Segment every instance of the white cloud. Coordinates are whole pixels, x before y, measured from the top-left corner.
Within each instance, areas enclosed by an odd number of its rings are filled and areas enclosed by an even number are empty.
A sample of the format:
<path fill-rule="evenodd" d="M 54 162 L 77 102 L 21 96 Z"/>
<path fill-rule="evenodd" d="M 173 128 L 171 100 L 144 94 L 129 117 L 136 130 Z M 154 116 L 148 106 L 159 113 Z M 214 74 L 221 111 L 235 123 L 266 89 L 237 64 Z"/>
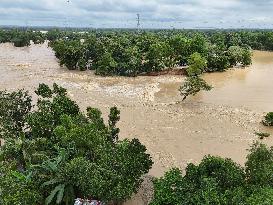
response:
<path fill-rule="evenodd" d="M 180 0 L 68 0 L 40 0 L 0 0 L 0 24 L 5 25 L 11 24 L 22 25 L 44 25 L 63 26 L 68 24 L 72 26 L 114 27 L 134 27 L 136 24 L 136 13 L 141 13 L 141 22 L 143 27 L 176 27 L 180 28 L 211 27 L 269 27 L 273 27 L 273 0 Z"/>

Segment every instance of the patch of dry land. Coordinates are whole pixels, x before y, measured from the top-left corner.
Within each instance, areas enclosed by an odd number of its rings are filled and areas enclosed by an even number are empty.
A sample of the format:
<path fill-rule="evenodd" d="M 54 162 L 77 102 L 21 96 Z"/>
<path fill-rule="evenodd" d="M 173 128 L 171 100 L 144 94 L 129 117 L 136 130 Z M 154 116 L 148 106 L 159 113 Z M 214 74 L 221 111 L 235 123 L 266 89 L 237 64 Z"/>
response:
<path fill-rule="evenodd" d="M 185 168 L 188 163 L 198 163 L 204 156 L 208 154 L 231 158 L 240 164 L 244 164 L 249 146 L 258 138 L 253 132 L 258 131 L 273 133 L 272 129 L 263 127 L 260 123 L 264 114 L 271 108 L 273 96 L 272 90 L 273 68 L 273 54 L 265 52 L 254 52 L 254 62 L 252 67 L 241 70 L 231 70 L 224 73 L 206 74 L 205 78 L 216 88 L 209 93 L 204 93 L 181 102 L 178 89 L 184 78 L 183 76 L 159 76 L 153 77 L 143 76 L 134 78 L 116 77 L 105 77 L 95 76 L 92 71 L 81 72 L 77 71 L 69 71 L 64 68 L 60 68 L 52 50 L 45 45 L 33 45 L 28 48 L 16 48 L 9 44 L 0 44 L 0 89 L 14 90 L 24 88 L 33 92 L 40 82 L 51 84 L 55 82 L 68 89 L 70 97 L 78 102 L 82 108 L 89 106 L 100 108 L 106 117 L 110 107 L 117 106 L 121 111 L 121 120 L 118 125 L 121 129 L 120 138 L 138 138 L 147 148 L 153 159 L 154 164 L 149 174 L 153 176 L 162 176 L 164 172 L 173 167 Z M 148 181 L 145 186 L 130 204 L 146 204 L 144 195 L 150 194 Z M 269 87 L 265 85 L 267 90 L 259 89 L 259 83 L 263 85 L 265 76 L 271 79 Z M 273 136 L 262 141 L 270 145 L 273 145 Z M 264 76 L 258 73 L 267 72 Z M 257 83 L 253 85 L 252 79 Z M 253 71 L 257 70 L 255 75 Z"/>

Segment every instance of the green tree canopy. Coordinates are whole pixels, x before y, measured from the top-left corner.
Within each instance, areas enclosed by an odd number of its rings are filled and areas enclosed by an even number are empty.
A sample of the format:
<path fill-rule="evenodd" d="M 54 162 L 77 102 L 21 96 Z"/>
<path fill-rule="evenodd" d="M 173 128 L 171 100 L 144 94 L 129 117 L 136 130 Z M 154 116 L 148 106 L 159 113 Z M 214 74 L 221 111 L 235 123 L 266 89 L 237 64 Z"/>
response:
<path fill-rule="evenodd" d="M 188 96 L 193 95 L 193 96 L 197 94 L 198 93 L 203 90 L 204 91 L 208 91 L 212 89 L 213 88 L 209 85 L 208 85 L 206 81 L 201 78 L 197 76 L 193 76 L 191 77 L 187 77 L 183 83 L 182 86 L 180 86 L 179 90 L 180 94 L 183 98 L 184 101 Z"/>
<path fill-rule="evenodd" d="M 152 165 L 151 157 L 146 152 L 146 148 L 137 139 L 129 140 L 120 140 L 118 136 L 119 130 L 116 125 L 120 117 L 120 111 L 115 107 L 111 108 L 109 116 L 108 123 L 104 122 L 101 111 L 95 108 L 88 107 L 86 113 L 80 111 L 79 106 L 69 98 L 65 89 L 55 84 L 51 87 L 41 83 L 36 92 L 38 99 L 32 110 L 32 101 L 27 92 L 21 91 L 10 93 L 1 91 L 0 96 L 1 129 L 0 138 L 5 138 L 5 144 L 0 149 L 0 188 L 1 204 L 5 205 L 18 204 L 30 205 L 45 204 L 70 204 L 77 197 L 97 199 L 106 202 L 120 202 L 130 198 L 132 194 L 136 192 L 142 181 L 141 177 L 148 172 Z"/>
<path fill-rule="evenodd" d="M 201 75 L 204 71 L 207 65 L 206 59 L 202 57 L 199 53 L 193 53 L 189 58 L 188 62 L 189 66 L 187 69 L 187 74 L 190 76 L 196 76 Z"/>
<path fill-rule="evenodd" d="M 155 191 L 154 198 L 151 205 L 201 205 L 205 204 L 222 205 L 236 205 L 240 204 L 244 205 L 255 204 L 273 204 L 273 196 L 272 198 L 273 186 L 272 180 L 273 172 L 272 168 L 273 166 L 273 147 L 269 148 L 262 144 L 255 143 L 250 150 L 245 167 L 242 167 L 230 159 L 224 159 L 219 157 L 209 156 L 204 157 L 199 165 L 189 164 L 186 169 L 184 176 L 178 168 L 169 171 L 162 177 L 154 180 L 154 187 Z"/>

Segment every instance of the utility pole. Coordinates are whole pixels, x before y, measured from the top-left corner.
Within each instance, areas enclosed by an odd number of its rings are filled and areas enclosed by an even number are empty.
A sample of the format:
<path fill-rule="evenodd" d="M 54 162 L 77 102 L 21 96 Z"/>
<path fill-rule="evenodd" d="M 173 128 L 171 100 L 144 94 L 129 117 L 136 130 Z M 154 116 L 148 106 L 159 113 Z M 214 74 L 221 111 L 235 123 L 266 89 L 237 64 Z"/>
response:
<path fill-rule="evenodd" d="M 140 14 L 137 14 L 137 30 L 139 34 L 140 31 Z"/>

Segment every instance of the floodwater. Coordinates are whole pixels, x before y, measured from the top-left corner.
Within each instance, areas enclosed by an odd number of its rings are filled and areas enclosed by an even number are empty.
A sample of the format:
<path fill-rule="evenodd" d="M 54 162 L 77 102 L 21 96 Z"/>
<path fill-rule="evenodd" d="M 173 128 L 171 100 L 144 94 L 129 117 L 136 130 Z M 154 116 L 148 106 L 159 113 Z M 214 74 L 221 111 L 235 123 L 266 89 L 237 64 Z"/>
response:
<path fill-rule="evenodd" d="M 135 78 L 113 77 L 109 77 L 105 78 L 96 76 L 91 72 L 87 72 L 69 71 L 59 67 L 52 51 L 45 45 L 34 45 L 28 48 L 15 48 L 10 44 L 2 44 L 0 47 L 0 70 L 1 82 L 0 86 L 4 88 L 27 88 L 37 86 L 40 82 L 65 81 L 61 83 L 72 88 L 81 87 L 86 90 L 103 91 L 113 96 L 120 97 L 136 98 L 141 101 L 151 101 L 159 103 L 173 103 L 181 100 L 178 89 L 185 77 L 181 76 L 165 76 L 153 77 L 143 76 Z M 273 52 L 253 51 L 253 63 L 250 67 L 244 68 L 234 68 L 225 72 L 211 73 L 204 74 L 203 77 L 209 84 L 213 86 L 212 90 L 208 92 L 202 92 L 195 96 L 188 99 L 188 101 L 247 108 L 253 110 L 268 112 L 273 110 L 273 85 L 272 81 L 273 77 Z"/>
<path fill-rule="evenodd" d="M 204 74 L 203 77 L 209 84 L 213 86 L 212 90 L 208 92 L 202 92 L 193 97 L 189 97 L 191 101 L 231 106 L 236 107 L 241 107 L 266 112 L 273 111 L 273 82 L 272 84 L 273 76 L 273 52 L 257 51 L 253 51 L 253 64 L 246 68 L 233 68 L 225 72 L 209 73 Z M 179 82 L 170 82 L 160 84 L 160 91 L 155 94 L 159 101 L 167 101 L 171 99 L 179 100 L 177 90 L 181 83 Z"/>
<path fill-rule="evenodd" d="M 215 87 L 211 92 L 205 92 L 198 95 L 195 99 L 204 102 L 210 103 L 225 104 L 237 107 L 241 106 L 256 110 L 264 111 L 268 112 L 273 111 L 273 67 L 273 52 L 254 51 L 253 56 L 253 63 L 249 68 L 241 69 L 235 68 L 226 72 L 220 73 L 213 73 L 204 75 L 204 79 L 209 83 Z"/>
<path fill-rule="evenodd" d="M 215 87 L 212 91 L 201 93 L 182 102 L 178 90 L 185 77 L 181 76 L 158 76 L 154 77 L 142 76 L 134 78 L 116 77 L 105 77 L 95 76 L 92 71 L 81 72 L 77 71 L 70 71 L 64 68 L 60 68 L 52 50 L 45 45 L 33 45 L 28 48 L 16 48 L 9 44 L 0 44 L 0 90 L 28 89 L 32 95 L 40 82 L 50 84 L 54 82 L 68 89 L 68 93 L 73 100 L 77 101 L 83 110 L 88 106 L 96 107 L 102 110 L 105 118 L 108 114 L 110 107 L 117 106 L 121 111 L 121 119 L 118 124 L 121 139 L 127 138 L 131 139 L 137 137 L 146 147 L 154 162 L 153 166 L 148 175 L 153 176 L 162 176 L 164 172 L 173 167 L 185 168 L 188 163 L 199 163 L 203 156 L 208 154 L 231 158 L 243 165 L 248 153 L 247 149 L 253 142 L 260 139 L 253 133 L 256 131 L 267 132 L 273 135 L 273 129 L 262 127 L 261 122 L 266 111 L 273 111 L 273 82 L 273 53 L 254 51 L 253 65 L 244 69 L 232 69 L 222 73 L 205 74 L 203 77 Z M 140 191 L 128 205 L 146 205 L 151 195 L 151 184 L 149 179 Z M 273 136 L 262 141 L 269 145 L 273 145 Z"/>

